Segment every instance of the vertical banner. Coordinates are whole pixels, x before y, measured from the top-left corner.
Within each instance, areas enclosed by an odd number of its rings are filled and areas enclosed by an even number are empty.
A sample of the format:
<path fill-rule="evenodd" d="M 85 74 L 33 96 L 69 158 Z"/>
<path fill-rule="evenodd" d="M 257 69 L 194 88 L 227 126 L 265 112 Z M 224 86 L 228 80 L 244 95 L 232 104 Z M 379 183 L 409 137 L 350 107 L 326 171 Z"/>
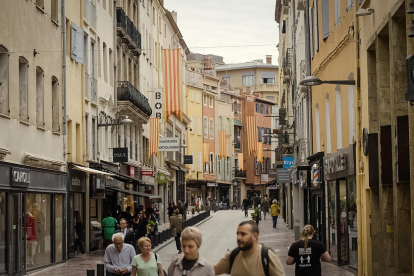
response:
<path fill-rule="evenodd" d="M 263 165 L 263 144 L 262 142 L 258 142 L 257 145 L 257 163 L 262 163 Z"/>
<path fill-rule="evenodd" d="M 154 105 L 152 109 L 153 111 L 151 117 L 153 118 L 157 118 L 161 120 L 163 120 L 164 116 L 163 111 L 163 100 L 162 89 L 158 88 L 155 88 L 154 90 L 153 97 L 153 101 Z"/>
<path fill-rule="evenodd" d="M 183 119 L 182 94 L 182 70 L 181 49 L 164 49 L 162 54 L 163 62 L 163 69 L 164 91 L 164 103 L 163 107 L 164 111 L 164 121 L 166 122 L 171 114 L 176 114 L 178 118 L 182 121 Z"/>
<path fill-rule="evenodd" d="M 257 153 L 257 142 L 258 138 L 257 123 L 257 116 L 255 115 L 253 116 L 247 116 L 247 126 L 248 146 L 248 150 L 250 156 L 253 152 Z"/>
<path fill-rule="evenodd" d="M 159 145 L 159 125 L 160 119 L 158 118 L 151 118 L 149 119 L 150 123 L 150 131 L 149 150 L 149 156 L 153 156 L 151 155 L 154 154 L 158 157 Z"/>
<path fill-rule="evenodd" d="M 219 131 L 219 159 L 223 158 L 221 157 L 226 157 L 226 131 Z"/>
<path fill-rule="evenodd" d="M 205 164 L 207 163 L 208 165 L 209 161 L 209 145 L 208 143 L 204 143 L 203 146 L 203 163 Z"/>
<path fill-rule="evenodd" d="M 244 169 L 243 164 L 244 164 L 243 160 L 244 162 L 243 157 L 243 153 L 238 153 L 238 166 L 240 171 L 242 171 Z"/>

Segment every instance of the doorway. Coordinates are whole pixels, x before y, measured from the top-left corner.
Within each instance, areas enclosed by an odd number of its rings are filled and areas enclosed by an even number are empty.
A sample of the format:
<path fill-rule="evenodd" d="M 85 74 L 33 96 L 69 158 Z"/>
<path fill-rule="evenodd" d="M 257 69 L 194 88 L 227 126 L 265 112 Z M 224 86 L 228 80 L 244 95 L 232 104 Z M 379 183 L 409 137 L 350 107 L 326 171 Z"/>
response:
<path fill-rule="evenodd" d="M 25 202 L 24 196 L 20 193 L 8 193 L 7 207 L 9 211 L 7 214 L 7 221 L 6 225 L 7 229 L 7 240 L 8 244 L 7 257 L 6 256 L 7 264 L 7 275 L 25 275 L 25 267 L 26 251 L 24 246 L 26 230 L 25 232 L 25 227 L 34 227 L 34 222 L 34 220 L 29 222 L 26 226 L 25 219 L 26 216 L 24 214 L 25 210 L 23 202 Z M 33 224 L 29 225 L 33 221 Z M 34 232 L 34 228 L 30 228 L 33 230 Z M 27 216 L 26 220 L 29 218 Z"/>

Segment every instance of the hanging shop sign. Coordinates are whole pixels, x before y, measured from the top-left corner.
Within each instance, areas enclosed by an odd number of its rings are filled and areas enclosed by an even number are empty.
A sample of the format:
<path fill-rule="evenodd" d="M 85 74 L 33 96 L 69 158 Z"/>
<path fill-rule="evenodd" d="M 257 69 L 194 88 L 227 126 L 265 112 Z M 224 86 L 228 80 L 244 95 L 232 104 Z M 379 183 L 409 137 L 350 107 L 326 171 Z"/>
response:
<path fill-rule="evenodd" d="M 354 147 L 352 144 L 351 146 L 328 155 L 323 158 L 324 168 L 324 176 L 325 180 L 331 180 L 348 176 L 355 174 L 355 162 Z"/>
<path fill-rule="evenodd" d="M 291 181 L 291 172 L 286 169 L 277 169 L 277 183 L 290 183 Z"/>
<path fill-rule="evenodd" d="M 193 164 L 193 156 L 191 155 L 184 155 L 184 164 Z"/>
<path fill-rule="evenodd" d="M 174 151 L 179 151 L 180 149 L 180 138 L 178 137 L 166 137 L 164 138 L 159 138 L 159 151 L 165 152 Z"/>
<path fill-rule="evenodd" d="M 154 103 L 153 108 L 152 118 L 157 118 L 161 120 L 163 119 L 163 100 L 162 89 L 158 88 L 156 88 L 155 90 L 154 88 L 153 103 Z"/>
<path fill-rule="evenodd" d="M 124 148 L 113 148 L 113 162 L 128 162 L 128 148 L 126 147 Z"/>
<path fill-rule="evenodd" d="M 86 179 L 86 173 L 83 172 L 78 170 L 69 169 L 69 179 L 69 191 L 76 192 L 85 192 L 86 190 L 86 185 L 85 187 Z"/>
<path fill-rule="evenodd" d="M 90 174 L 90 184 L 91 198 L 104 199 L 105 197 L 105 192 L 106 182 L 107 176 L 105 175 Z"/>
<path fill-rule="evenodd" d="M 312 184 L 316 187 L 318 186 L 320 182 L 319 179 L 319 166 L 317 164 L 313 164 L 312 169 Z"/>
<path fill-rule="evenodd" d="M 27 187 L 29 186 L 31 182 L 30 176 L 30 170 L 21 168 L 13 167 L 12 166 L 12 171 L 11 178 L 12 176 L 11 186 L 23 187 Z"/>
<path fill-rule="evenodd" d="M 154 174 L 154 171 L 152 170 L 142 170 L 141 175 L 144 176 L 152 176 L 153 178 Z"/>
<path fill-rule="evenodd" d="M 269 172 L 269 178 L 277 178 L 277 169 L 270 169 Z"/>
<path fill-rule="evenodd" d="M 207 187 L 215 187 L 216 185 L 216 183 L 207 183 Z"/>
<path fill-rule="evenodd" d="M 157 180 L 158 184 L 167 184 L 168 180 L 167 176 L 166 175 L 162 173 L 158 173 Z"/>
<path fill-rule="evenodd" d="M 268 182 L 269 180 L 269 175 L 267 174 L 261 174 L 261 182 Z"/>
<path fill-rule="evenodd" d="M 283 169 L 287 169 L 294 165 L 295 161 L 295 158 L 292 156 L 284 156 L 283 159 Z"/>

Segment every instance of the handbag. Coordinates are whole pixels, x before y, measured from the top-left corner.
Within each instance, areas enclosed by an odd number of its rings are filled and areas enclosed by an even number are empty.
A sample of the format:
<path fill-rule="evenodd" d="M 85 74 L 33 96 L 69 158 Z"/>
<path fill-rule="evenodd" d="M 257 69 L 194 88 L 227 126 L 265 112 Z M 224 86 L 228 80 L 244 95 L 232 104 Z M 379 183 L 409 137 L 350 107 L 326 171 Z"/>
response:
<path fill-rule="evenodd" d="M 156 252 L 155 254 L 154 252 L 155 256 L 155 257 L 157 265 L 158 265 L 158 260 Z M 168 276 L 164 269 L 162 269 L 164 274 L 164 276 Z"/>

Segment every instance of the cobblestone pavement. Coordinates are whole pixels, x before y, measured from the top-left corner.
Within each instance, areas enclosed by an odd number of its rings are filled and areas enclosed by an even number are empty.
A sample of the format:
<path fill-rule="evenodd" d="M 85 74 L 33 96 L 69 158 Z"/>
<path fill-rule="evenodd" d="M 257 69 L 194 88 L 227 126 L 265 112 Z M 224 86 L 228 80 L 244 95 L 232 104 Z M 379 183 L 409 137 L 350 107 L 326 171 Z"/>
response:
<path fill-rule="evenodd" d="M 211 218 L 198 226 L 203 234 L 203 243 L 199 253 L 211 263 L 215 264 L 224 256 L 227 251 L 237 247 L 236 236 L 236 230 L 239 223 L 247 219 L 241 210 L 229 210 L 225 211 L 220 211 L 212 214 Z M 265 244 L 279 255 L 285 268 L 286 275 L 294 275 L 295 266 L 287 266 L 285 262 L 287 255 L 288 247 L 294 240 L 294 236 L 292 230 L 288 229 L 281 216 L 278 221 L 278 228 L 273 230 L 271 218 L 269 215 L 266 220 L 261 220 L 259 224 L 260 233 L 259 238 L 259 242 Z M 31 276 L 50 275 L 86 275 L 86 269 L 96 269 L 96 264 L 103 263 L 103 251 L 99 251 L 94 253 L 81 256 L 70 260 L 63 264 L 55 266 L 30 274 Z M 164 270 L 167 270 L 171 260 L 177 253 L 175 242 L 170 241 L 167 245 L 165 241 L 162 246 L 154 249 L 161 257 Z M 332 264 L 322 263 L 322 275 L 336 276 L 337 275 L 355 275 L 341 267 Z"/>

